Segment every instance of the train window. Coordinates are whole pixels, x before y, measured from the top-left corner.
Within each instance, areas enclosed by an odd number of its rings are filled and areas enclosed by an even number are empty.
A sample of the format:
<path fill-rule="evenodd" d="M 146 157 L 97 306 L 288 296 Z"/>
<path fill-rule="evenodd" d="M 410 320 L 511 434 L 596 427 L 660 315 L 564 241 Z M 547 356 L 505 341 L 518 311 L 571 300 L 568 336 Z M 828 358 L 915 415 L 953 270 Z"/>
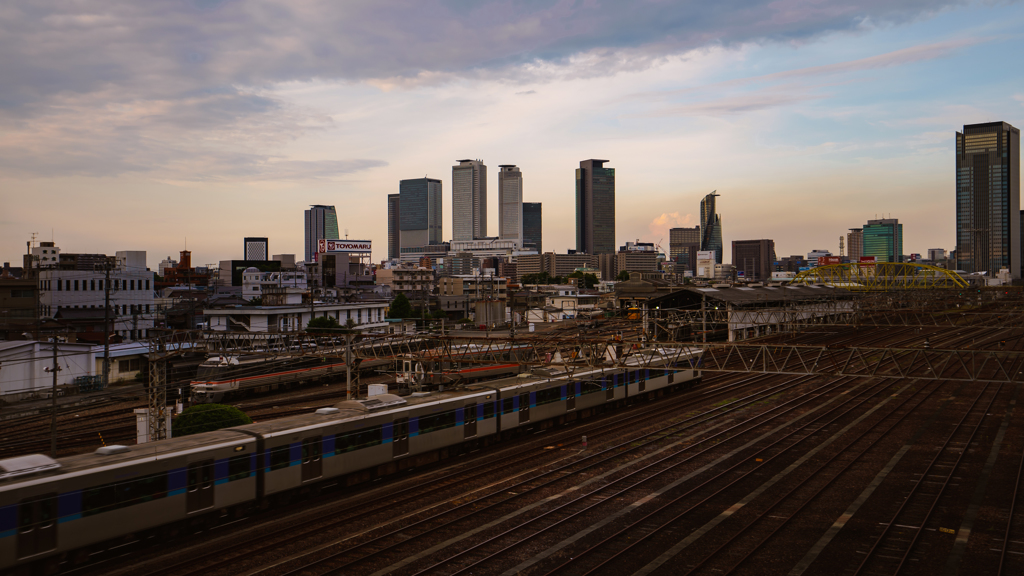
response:
<path fill-rule="evenodd" d="M 102 486 L 96 487 L 85 490 L 83 494 L 83 517 L 86 517 L 116 509 L 117 505 L 117 491 L 114 483 Z"/>
<path fill-rule="evenodd" d="M 363 429 L 350 432 L 336 437 L 335 450 L 335 454 L 354 451 L 382 444 L 383 438 L 381 425 L 369 428 Z"/>
<path fill-rule="evenodd" d="M 494 417 L 495 407 L 495 403 L 490 401 L 486 401 L 483 405 L 484 406 L 483 415 L 483 419 L 488 419 Z"/>
<path fill-rule="evenodd" d="M 513 398 L 507 398 L 503 400 L 503 405 L 502 414 L 511 414 L 514 412 L 513 405 Z"/>
<path fill-rule="evenodd" d="M 560 387 L 556 386 L 545 390 L 538 391 L 537 394 L 536 404 L 540 405 L 557 402 L 561 400 L 561 394 Z"/>
<path fill-rule="evenodd" d="M 453 427 L 456 425 L 456 415 L 455 411 L 449 411 L 438 414 L 419 417 L 419 432 L 422 434 Z"/>
<path fill-rule="evenodd" d="M 594 381 L 583 381 L 581 388 L 581 394 L 584 395 L 600 392 L 602 391 L 602 387 L 601 383 Z"/>
<path fill-rule="evenodd" d="M 290 445 L 285 445 L 272 449 L 270 459 L 270 470 L 276 470 L 287 468 L 290 464 Z"/>
<path fill-rule="evenodd" d="M 228 464 L 228 481 L 233 481 L 248 478 L 251 472 L 250 467 L 250 463 L 251 459 L 249 455 L 241 455 L 230 458 Z"/>

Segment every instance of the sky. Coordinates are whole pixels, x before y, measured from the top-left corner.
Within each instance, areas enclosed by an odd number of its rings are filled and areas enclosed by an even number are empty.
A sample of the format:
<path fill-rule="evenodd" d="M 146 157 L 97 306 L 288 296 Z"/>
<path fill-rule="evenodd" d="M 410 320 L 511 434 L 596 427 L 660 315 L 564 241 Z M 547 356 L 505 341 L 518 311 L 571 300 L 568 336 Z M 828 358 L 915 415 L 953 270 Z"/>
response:
<path fill-rule="evenodd" d="M 636 239 L 668 246 L 668 228 L 696 225 L 701 197 L 716 189 L 727 254 L 732 240 L 774 238 L 778 257 L 839 248 L 839 236 L 875 217 L 895 217 L 903 223 L 905 253 L 954 248 L 954 134 L 965 124 L 1000 121 L 1024 127 L 1024 7 L 1018 2 L 850 0 L 633 0 L 411 0 L 285 1 L 149 0 L 135 3 L 31 1 L 0 3 L 0 259 L 19 266 L 33 232 L 68 252 L 113 254 L 117 250 L 146 250 L 150 267 L 188 247 L 194 266 L 242 257 L 243 236 L 269 236 L 270 252 L 303 254 L 303 210 L 311 204 L 334 204 L 349 238 L 373 240 L 375 262 L 387 257 L 386 197 L 402 179 L 428 176 L 444 182 L 444 237 L 451 235 L 451 167 L 461 158 L 481 158 L 488 166 L 489 233 L 497 234 L 497 165 L 517 164 L 523 172 L 525 201 L 543 202 L 545 251 L 575 248 L 575 170 L 584 158 L 607 159 L 616 170 L 617 244 Z"/>

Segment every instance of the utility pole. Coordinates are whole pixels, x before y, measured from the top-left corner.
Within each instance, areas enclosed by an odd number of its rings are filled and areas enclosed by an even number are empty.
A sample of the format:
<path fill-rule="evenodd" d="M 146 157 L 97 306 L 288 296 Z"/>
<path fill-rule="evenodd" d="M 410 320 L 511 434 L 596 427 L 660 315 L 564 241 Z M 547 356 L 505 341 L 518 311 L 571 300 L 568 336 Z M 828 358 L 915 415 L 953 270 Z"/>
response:
<path fill-rule="evenodd" d="M 46 369 L 52 373 L 51 412 L 51 457 L 56 458 L 57 452 L 57 399 L 58 373 L 61 369 L 58 362 L 58 338 L 55 332 L 52 338 L 52 349 L 53 353 L 52 357 L 53 367 Z"/>
<path fill-rule="evenodd" d="M 351 365 L 352 361 L 351 352 L 351 346 L 353 335 L 350 331 L 345 333 L 346 347 L 345 359 L 346 373 L 346 400 L 349 400 L 353 398 L 351 387 L 352 382 L 351 379 Z"/>
<path fill-rule="evenodd" d="M 104 390 L 108 389 L 109 383 L 110 361 L 110 298 L 111 292 L 110 267 L 108 262 L 104 266 L 105 277 L 104 282 L 104 352 L 102 382 Z"/>

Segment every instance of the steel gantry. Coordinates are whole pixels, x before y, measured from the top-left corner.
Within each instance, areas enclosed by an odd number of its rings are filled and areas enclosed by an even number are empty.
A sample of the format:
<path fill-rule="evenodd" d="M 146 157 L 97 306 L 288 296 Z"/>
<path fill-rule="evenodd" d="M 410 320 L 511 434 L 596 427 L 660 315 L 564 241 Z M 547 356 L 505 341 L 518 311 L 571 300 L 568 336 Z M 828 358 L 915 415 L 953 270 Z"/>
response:
<path fill-rule="evenodd" d="M 795 284 L 823 284 L 852 291 L 883 292 L 898 290 L 921 290 L 943 288 L 969 288 L 969 284 L 955 272 L 929 265 L 914 263 L 856 263 L 819 266 L 800 272 L 790 283 Z"/>

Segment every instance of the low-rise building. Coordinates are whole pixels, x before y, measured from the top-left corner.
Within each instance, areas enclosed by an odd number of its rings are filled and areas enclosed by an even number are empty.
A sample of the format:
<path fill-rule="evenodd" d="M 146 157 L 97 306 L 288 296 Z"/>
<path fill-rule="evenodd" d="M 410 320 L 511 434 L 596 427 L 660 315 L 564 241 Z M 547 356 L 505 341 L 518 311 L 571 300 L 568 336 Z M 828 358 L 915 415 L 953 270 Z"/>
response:
<path fill-rule="evenodd" d="M 265 291 L 269 288 L 296 288 L 302 290 L 307 290 L 307 280 L 305 272 L 291 271 L 263 272 L 254 267 L 250 267 L 243 272 L 243 288 L 242 297 L 247 299 L 262 298 Z"/>
<path fill-rule="evenodd" d="M 296 332 L 304 330 L 312 318 L 326 316 L 334 318 L 341 326 L 345 326 L 350 319 L 354 321 L 358 330 L 380 330 L 386 328 L 385 313 L 388 306 L 388 301 L 381 299 L 352 302 L 324 303 L 320 302 L 265 306 L 237 306 L 223 309 L 205 308 L 203 312 L 210 329 L 216 331 L 262 333 Z"/>
<path fill-rule="evenodd" d="M 381 268 L 376 271 L 376 284 L 389 286 L 393 294 L 403 294 L 411 299 L 431 294 L 434 289 L 434 274 L 432 269 L 419 266 L 400 266 L 391 268 Z"/>

